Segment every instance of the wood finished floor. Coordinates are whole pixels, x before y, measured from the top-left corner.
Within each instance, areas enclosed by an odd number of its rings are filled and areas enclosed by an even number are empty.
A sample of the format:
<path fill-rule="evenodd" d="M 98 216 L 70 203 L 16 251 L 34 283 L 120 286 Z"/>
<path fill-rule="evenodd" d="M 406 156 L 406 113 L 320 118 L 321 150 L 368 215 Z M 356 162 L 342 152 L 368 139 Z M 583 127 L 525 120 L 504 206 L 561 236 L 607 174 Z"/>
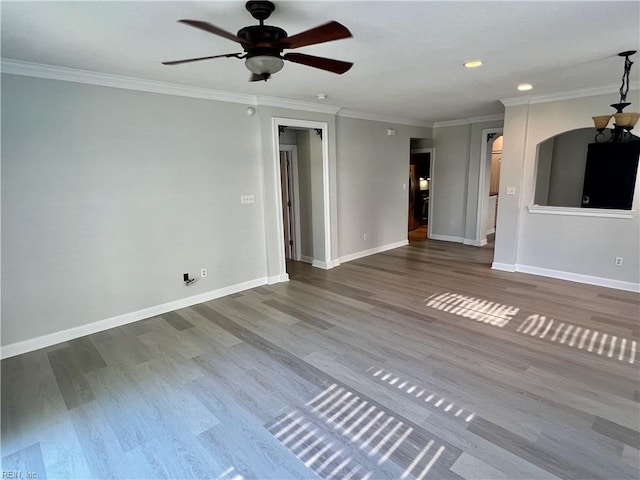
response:
<path fill-rule="evenodd" d="M 265 286 L 2 361 L 2 476 L 20 476 L 24 478 L 167 478 L 270 479 L 310 478 L 337 479 L 637 479 L 640 475 L 640 345 L 639 294 L 491 270 L 492 250 L 425 240 L 409 246 L 353 261 L 327 272 L 304 264 L 289 264 L 290 283 Z"/>

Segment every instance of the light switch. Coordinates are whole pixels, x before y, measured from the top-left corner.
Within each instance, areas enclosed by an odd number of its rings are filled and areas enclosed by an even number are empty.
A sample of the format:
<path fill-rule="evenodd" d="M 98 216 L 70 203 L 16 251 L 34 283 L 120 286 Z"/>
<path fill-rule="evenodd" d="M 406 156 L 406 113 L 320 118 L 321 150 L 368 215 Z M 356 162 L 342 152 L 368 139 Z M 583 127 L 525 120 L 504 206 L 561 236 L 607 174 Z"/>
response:
<path fill-rule="evenodd" d="M 515 195 L 516 191 L 516 187 L 514 186 L 507 186 L 506 189 L 506 194 L 509 195 Z"/>
<path fill-rule="evenodd" d="M 246 194 L 248 195 L 241 195 L 241 204 L 251 204 L 255 203 L 255 195 L 251 194 Z"/>

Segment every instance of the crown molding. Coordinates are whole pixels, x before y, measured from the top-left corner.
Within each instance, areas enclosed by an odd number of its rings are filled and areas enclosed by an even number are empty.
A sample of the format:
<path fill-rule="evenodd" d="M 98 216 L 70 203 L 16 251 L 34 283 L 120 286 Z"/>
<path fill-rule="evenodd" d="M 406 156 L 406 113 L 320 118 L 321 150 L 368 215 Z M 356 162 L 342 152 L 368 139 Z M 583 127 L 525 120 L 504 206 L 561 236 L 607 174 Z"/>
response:
<path fill-rule="evenodd" d="M 276 97 L 242 94 L 206 88 L 182 85 L 124 76 L 17 60 L 6 58 L 0 58 L 0 72 L 10 74 L 109 87 L 170 95 L 187 97 L 257 106 L 264 106 L 335 115 L 340 111 L 342 116 L 350 116 L 354 118 L 425 127 L 431 125 L 413 120 L 383 117 L 367 113 L 343 110 L 338 106 L 314 103 Z"/>
<path fill-rule="evenodd" d="M 301 110 L 334 115 L 340 110 L 340 107 L 331 105 L 313 103 L 296 100 L 277 97 L 263 96 L 257 96 L 257 105 L 290 109 Z"/>
<path fill-rule="evenodd" d="M 522 96 L 505 98 L 500 100 L 502 104 L 506 107 L 554 102 L 558 101 L 582 98 L 601 95 L 605 95 L 619 92 L 620 84 L 611 84 L 606 86 L 580 89 L 544 94 Z M 640 81 L 633 84 L 631 90 L 635 90 L 640 89 Z"/>
<path fill-rule="evenodd" d="M 458 119 L 446 121 L 442 121 L 434 122 L 433 127 L 434 128 L 450 127 L 457 126 L 467 125 L 471 124 L 471 120 L 468 118 L 464 118 L 466 119 Z"/>
<path fill-rule="evenodd" d="M 480 116 L 470 117 L 471 124 L 472 123 L 479 123 L 497 121 L 503 121 L 504 119 L 504 113 L 499 113 L 497 114 L 493 114 Z"/>
<path fill-rule="evenodd" d="M 235 103 L 257 105 L 256 96 L 252 95 L 233 93 L 211 89 L 181 85 L 118 75 L 108 74 L 77 69 L 2 58 L 0 62 L 0 71 L 3 73 L 86 84 L 156 93 Z"/>
<path fill-rule="evenodd" d="M 351 118 L 374 121 L 389 124 L 389 123 L 412 126 L 430 128 L 433 126 L 431 122 L 423 122 L 416 120 L 385 116 L 352 110 L 346 109 L 341 109 L 337 112 L 337 116 L 342 117 Z"/>
<path fill-rule="evenodd" d="M 437 128 L 458 126 L 467 125 L 475 123 L 479 123 L 497 121 L 504 121 L 504 116 L 503 112 L 498 114 L 492 114 L 488 115 L 471 117 L 467 118 L 445 121 L 436 122 L 433 124 L 433 128 Z"/>

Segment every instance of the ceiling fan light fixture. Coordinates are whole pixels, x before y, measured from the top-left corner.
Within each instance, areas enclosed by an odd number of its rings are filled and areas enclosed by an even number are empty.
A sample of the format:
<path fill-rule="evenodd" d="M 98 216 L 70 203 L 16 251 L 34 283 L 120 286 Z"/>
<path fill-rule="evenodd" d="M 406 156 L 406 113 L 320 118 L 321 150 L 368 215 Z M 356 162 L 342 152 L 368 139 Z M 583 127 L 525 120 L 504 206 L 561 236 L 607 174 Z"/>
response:
<path fill-rule="evenodd" d="M 271 75 L 278 72 L 283 68 L 284 64 L 283 60 L 280 57 L 268 55 L 257 55 L 246 58 L 245 65 L 249 71 L 260 76 L 266 74 Z"/>
<path fill-rule="evenodd" d="M 531 84 L 527 83 L 522 83 L 517 86 L 517 90 L 520 91 L 528 91 L 533 89 L 533 87 Z"/>
<path fill-rule="evenodd" d="M 596 143 L 604 143 L 608 142 L 617 143 L 624 143 L 632 140 L 635 137 L 630 133 L 640 118 L 640 113 L 636 112 L 626 112 L 622 111 L 631 104 L 626 99 L 629 89 L 629 80 L 631 68 L 633 62 L 628 58 L 638 52 L 634 50 L 620 52 L 617 56 L 624 57 L 624 63 L 622 81 L 619 91 L 620 95 L 619 103 L 609 105 L 616 110 L 616 113 L 607 115 L 600 115 L 592 117 L 597 132 L 595 138 Z M 614 118 L 614 122 L 613 127 L 605 134 L 610 118 Z"/>

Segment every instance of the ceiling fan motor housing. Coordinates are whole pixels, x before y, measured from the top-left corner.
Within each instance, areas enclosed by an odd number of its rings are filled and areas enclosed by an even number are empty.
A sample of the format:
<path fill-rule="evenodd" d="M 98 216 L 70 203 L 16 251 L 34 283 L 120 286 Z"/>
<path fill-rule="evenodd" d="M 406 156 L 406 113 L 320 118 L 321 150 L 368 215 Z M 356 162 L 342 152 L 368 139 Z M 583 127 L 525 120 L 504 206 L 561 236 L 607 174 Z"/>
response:
<path fill-rule="evenodd" d="M 250 12 L 253 17 L 261 22 L 267 19 L 270 15 L 275 9 L 275 6 L 272 2 L 264 0 L 251 0 L 246 3 L 246 9 Z"/>
<path fill-rule="evenodd" d="M 285 60 L 339 74 L 345 73 L 353 64 L 348 62 L 298 53 L 281 54 L 286 49 L 292 49 L 352 37 L 348 29 L 336 21 L 332 21 L 314 28 L 309 29 L 289 37 L 286 31 L 278 27 L 264 24 L 264 20 L 268 18 L 275 9 L 275 5 L 267 0 L 248 0 L 245 7 L 255 19 L 259 20 L 259 25 L 246 26 L 238 31 L 236 35 L 205 21 L 188 19 L 181 19 L 179 22 L 240 44 L 246 54 L 234 53 L 186 59 L 167 62 L 161 62 L 165 65 L 174 65 L 223 57 L 245 59 L 245 65 L 253 74 L 250 81 L 267 80 L 272 74 L 282 70 Z"/>
<path fill-rule="evenodd" d="M 288 37 L 287 32 L 281 28 L 268 25 L 253 25 L 242 28 L 237 32 L 237 36 L 243 41 L 242 44 L 246 52 L 252 46 L 260 46 L 260 44 L 274 44 Z"/>

